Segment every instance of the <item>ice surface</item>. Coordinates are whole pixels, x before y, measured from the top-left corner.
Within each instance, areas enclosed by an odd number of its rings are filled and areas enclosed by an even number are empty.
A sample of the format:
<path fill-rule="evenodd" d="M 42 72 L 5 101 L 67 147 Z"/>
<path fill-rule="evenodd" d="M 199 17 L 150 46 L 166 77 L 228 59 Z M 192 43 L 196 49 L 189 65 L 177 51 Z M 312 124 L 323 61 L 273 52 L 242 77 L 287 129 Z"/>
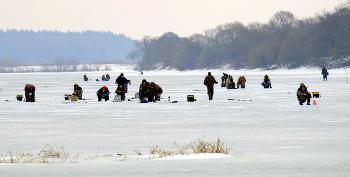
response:
<path fill-rule="evenodd" d="M 350 176 L 350 112 L 349 108 L 350 88 L 346 80 L 346 74 L 344 69 L 331 70 L 327 82 L 322 81 L 321 71 L 317 69 L 278 70 L 272 71 L 250 70 L 224 70 L 171 71 L 149 71 L 140 76 L 139 72 L 124 68 L 113 71 L 62 73 L 40 73 L 0 74 L 0 126 L 0 153 L 5 154 L 9 151 L 28 151 L 36 155 L 47 144 L 58 148 L 62 147 L 70 155 L 64 164 L 58 160 L 48 164 L 31 163 L 27 164 L 0 164 L 1 176 L 92 176 L 262 176 Z M 182 147 L 199 138 L 209 142 L 216 142 L 218 137 L 233 149 L 229 155 L 215 154 L 206 154 L 169 157 L 162 159 L 148 159 L 150 147 L 157 146 L 162 149 L 172 149 L 175 143 Z M 208 71 L 221 83 L 222 72 L 230 73 L 236 81 L 241 74 L 247 78 L 246 89 L 227 90 L 217 83 L 213 100 L 209 101 L 203 81 Z M 121 72 L 132 82 L 126 95 L 132 101 L 118 102 L 98 102 L 95 92 L 104 85 L 108 87 L 113 98 L 116 87 L 114 81 Z M 144 78 L 160 85 L 164 91 L 161 102 L 142 104 L 132 98 L 138 91 L 139 85 Z M 317 105 L 297 105 L 296 92 L 301 82 L 305 83 L 310 92 L 320 92 L 321 98 L 315 98 Z M 16 100 L 16 95 L 24 95 L 24 87 L 29 82 L 37 87 L 35 103 L 20 102 Z M 75 82 L 84 89 L 83 97 L 90 100 L 64 104 L 64 94 L 72 94 Z M 265 89 L 260 85 L 262 77 L 267 73 L 272 79 L 272 89 Z M 105 82 L 95 80 L 108 73 L 112 80 Z M 76 154 L 80 154 L 78 163 L 68 163 Z M 187 95 L 195 95 L 196 102 L 187 102 Z M 87 82 L 82 81 L 84 73 L 92 80 Z M 178 103 L 168 103 L 168 95 L 172 101 L 178 101 Z M 141 151 L 142 155 L 137 155 L 135 150 Z M 239 99 L 253 101 L 236 101 Z"/>

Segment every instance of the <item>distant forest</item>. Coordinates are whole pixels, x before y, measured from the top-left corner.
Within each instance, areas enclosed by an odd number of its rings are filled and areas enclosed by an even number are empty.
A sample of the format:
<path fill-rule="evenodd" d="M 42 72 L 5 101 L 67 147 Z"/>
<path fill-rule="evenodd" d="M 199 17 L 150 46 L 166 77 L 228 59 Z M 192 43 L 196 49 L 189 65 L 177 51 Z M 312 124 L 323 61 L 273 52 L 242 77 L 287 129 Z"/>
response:
<path fill-rule="evenodd" d="M 350 62 L 350 0 L 346 3 L 338 5 L 332 12 L 325 11 L 315 14 L 313 18 L 298 19 L 291 13 L 287 11 L 278 11 L 266 24 L 258 23 L 251 23 L 246 26 L 239 22 L 229 23 L 217 26 L 215 29 L 208 29 L 202 34 L 194 34 L 187 38 L 181 38 L 172 32 L 168 32 L 159 37 L 144 36 L 142 40 L 135 42 L 136 49 L 127 56 L 132 59 L 138 59 L 140 68 L 149 70 L 163 68 L 174 68 L 180 70 L 187 70 L 205 68 L 216 68 L 224 66 L 228 66 L 235 69 L 248 68 L 258 68 L 271 69 L 283 67 L 286 68 L 296 68 L 302 66 L 321 67 L 336 68 L 349 66 Z"/>
<path fill-rule="evenodd" d="M 96 63 L 98 64 L 107 63 L 121 63 L 132 62 L 127 58 L 127 54 L 134 48 L 134 41 L 124 35 L 117 35 L 110 32 L 89 31 L 77 32 L 42 31 L 35 32 L 31 30 L 21 30 L 9 29 L 5 31 L 0 29 L 0 62 L 1 66 L 35 65 L 58 65 Z"/>

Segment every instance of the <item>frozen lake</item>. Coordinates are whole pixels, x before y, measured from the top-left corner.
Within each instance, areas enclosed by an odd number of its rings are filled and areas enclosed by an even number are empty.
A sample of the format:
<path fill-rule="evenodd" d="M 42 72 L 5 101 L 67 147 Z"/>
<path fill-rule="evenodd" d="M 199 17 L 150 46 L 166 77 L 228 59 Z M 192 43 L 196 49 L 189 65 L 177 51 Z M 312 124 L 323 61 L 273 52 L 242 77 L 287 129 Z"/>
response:
<path fill-rule="evenodd" d="M 33 176 L 37 177 L 58 176 L 177 176 L 316 176 L 350 176 L 350 112 L 349 108 L 350 90 L 344 70 L 329 70 L 330 74 L 327 82 L 322 81 L 321 71 L 317 69 L 277 70 L 273 71 L 209 70 L 220 84 L 223 71 L 231 74 L 236 82 L 240 74 L 247 78 L 246 89 L 227 90 L 215 84 L 214 99 L 209 101 L 203 81 L 208 71 L 150 71 L 141 76 L 135 71 L 122 69 L 113 71 L 62 73 L 42 73 L 0 74 L 0 112 L 1 138 L 0 149 L 1 157 L 8 158 L 8 152 L 29 152 L 36 156 L 47 144 L 53 147 L 62 148 L 70 155 L 63 164 L 59 159 L 47 164 L 35 163 L 0 163 L 1 176 Z M 185 146 L 199 138 L 209 142 L 217 142 L 218 136 L 231 148 L 230 155 L 206 154 L 154 159 L 149 159 L 150 147 L 157 146 L 162 149 L 172 149 L 175 141 L 179 146 Z M 143 78 L 161 85 L 164 91 L 160 102 L 140 104 L 133 98 Z M 132 101 L 118 102 L 111 102 L 117 87 L 114 81 L 121 72 L 132 82 L 126 95 Z M 316 105 L 299 105 L 295 93 L 302 81 L 310 92 L 320 92 L 321 97 L 312 99 L 317 101 Z M 28 83 L 36 85 L 36 103 L 18 102 L 15 95 L 24 95 L 24 86 Z M 91 99 L 74 103 L 64 103 L 64 95 L 73 93 L 73 86 L 76 82 L 84 89 L 83 98 Z M 111 100 L 98 102 L 95 92 L 105 84 L 111 92 Z M 265 89 L 260 85 L 262 77 L 267 73 L 272 80 L 272 89 Z M 94 81 L 107 73 L 111 75 L 111 81 Z M 196 102 L 187 102 L 187 95 L 195 95 Z M 92 80 L 87 82 L 82 81 L 84 73 Z M 168 103 L 169 96 L 172 101 L 178 101 L 178 103 Z M 78 163 L 70 163 L 75 156 Z M 240 99 L 253 101 L 236 101 Z M 136 155 L 138 150 L 142 155 Z"/>

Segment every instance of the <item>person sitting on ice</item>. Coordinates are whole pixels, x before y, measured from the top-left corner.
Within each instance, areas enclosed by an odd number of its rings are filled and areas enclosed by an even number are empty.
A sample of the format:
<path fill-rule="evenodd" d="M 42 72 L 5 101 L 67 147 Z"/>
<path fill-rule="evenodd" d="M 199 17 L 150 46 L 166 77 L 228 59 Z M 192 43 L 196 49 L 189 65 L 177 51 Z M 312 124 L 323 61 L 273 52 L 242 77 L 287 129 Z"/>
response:
<path fill-rule="evenodd" d="M 297 91 L 297 98 L 299 102 L 300 105 L 304 105 L 302 104 L 307 101 L 307 105 L 310 105 L 310 100 L 311 96 L 310 92 L 308 92 L 307 88 L 304 83 L 301 83 L 299 89 Z"/>
<path fill-rule="evenodd" d="M 123 85 L 118 85 L 118 87 L 115 92 L 117 95 L 121 95 L 121 100 L 124 101 L 125 101 L 125 89 Z"/>
<path fill-rule="evenodd" d="M 25 89 L 24 87 L 25 93 L 25 98 L 26 100 L 24 101 L 29 102 L 35 102 L 35 86 L 31 84 L 26 84 Z"/>
<path fill-rule="evenodd" d="M 235 86 L 235 81 L 234 83 L 232 75 L 228 75 L 228 77 L 226 81 L 226 88 L 229 89 L 236 89 Z"/>
<path fill-rule="evenodd" d="M 101 80 L 104 81 L 106 80 L 105 75 L 102 75 Z"/>
<path fill-rule="evenodd" d="M 108 73 L 107 72 L 105 79 L 105 81 L 109 81 L 110 79 L 110 77 Z"/>
<path fill-rule="evenodd" d="M 271 80 L 268 75 L 265 75 L 263 79 L 262 78 L 262 82 L 261 85 L 265 88 L 272 88 L 271 84 Z"/>
<path fill-rule="evenodd" d="M 105 86 L 101 87 L 96 93 L 98 98 L 98 101 L 102 101 L 100 100 L 105 99 L 105 101 L 108 101 L 109 99 L 109 93 L 110 93 L 107 87 Z"/>
<path fill-rule="evenodd" d="M 141 103 L 153 102 L 154 94 L 153 89 L 151 87 L 149 82 L 147 82 L 145 86 L 145 87 L 142 88 L 141 93 Z"/>
<path fill-rule="evenodd" d="M 88 79 L 85 73 L 84 75 L 84 81 L 88 81 Z"/>
<path fill-rule="evenodd" d="M 74 84 L 74 93 L 72 95 L 79 97 L 77 98 L 81 100 L 82 98 L 83 89 L 77 84 Z"/>

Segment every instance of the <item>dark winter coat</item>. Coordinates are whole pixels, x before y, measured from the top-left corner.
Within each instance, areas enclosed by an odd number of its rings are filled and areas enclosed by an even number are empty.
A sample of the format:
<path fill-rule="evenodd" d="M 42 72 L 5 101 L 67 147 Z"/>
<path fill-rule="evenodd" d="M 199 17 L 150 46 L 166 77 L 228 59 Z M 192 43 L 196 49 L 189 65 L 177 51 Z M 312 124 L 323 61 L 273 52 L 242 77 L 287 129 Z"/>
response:
<path fill-rule="evenodd" d="M 141 93 L 141 97 L 153 98 L 154 97 L 154 93 L 152 89 L 149 84 L 149 83 L 144 87 L 142 88 Z"/>
<path fill-rule="evenodd" d="M 311 97 L 311 96 L 306 87 L 304 84 L 301 84 L 297 91 L 297 96 L 298 100 L 305 100 Z M 301 88 L 304 87 L 304 89 Z"/>
<path fill-rule="evenodd" d="M 119 85 L 115 92 L 117 95 L 121 95 L 121 99 L 124 101 L 125 100 L 125 96 L 126 90 L 124 87 L 119 87 Z"/>
<path fill-rule="evenodd" d="M 212 75 L 207 75 L 204 80 L 204 85 L 209 86 L 213 86 L 213 85 L 218 83 Z"/>
<path fill-rule="evenodd" d="M 108 88 L 107 87 L 104 91 L 103 88 L 100 88 L 97 92 L 97 94 L 101 96 L 102 97 L 109 97 L 109 93 L 110 93 Z"/>
<path fill-rule="evenodd" d="M 163 92 L 162 88 L 157 84 L 156 84 L 153 82 L 151 82 L 150 85 L 153 91 L 154 95 L 162 94 Z"/>
<path fill-rule="evenodd" d="M 128 81 L 124 76 L 119 76 L 116 80 L 115 84 L 116 82 L 116 84 L 126 86 L 124 85 L 129 82 Z"/>
<path fill-rule="evenodd" d="M 328 73 L 327 69 L 323 68 L 321 74 L 322 74 L 324 78 L 325 77 L 330 74 Z"/>
<path fill-rule="evenodd" d="M 79 85 L 75 84 L 74 87 L 74 91 L 73 95 L 74 95 L 81 99 L 82 97 L 83 91 L 81 87 Z"/>

